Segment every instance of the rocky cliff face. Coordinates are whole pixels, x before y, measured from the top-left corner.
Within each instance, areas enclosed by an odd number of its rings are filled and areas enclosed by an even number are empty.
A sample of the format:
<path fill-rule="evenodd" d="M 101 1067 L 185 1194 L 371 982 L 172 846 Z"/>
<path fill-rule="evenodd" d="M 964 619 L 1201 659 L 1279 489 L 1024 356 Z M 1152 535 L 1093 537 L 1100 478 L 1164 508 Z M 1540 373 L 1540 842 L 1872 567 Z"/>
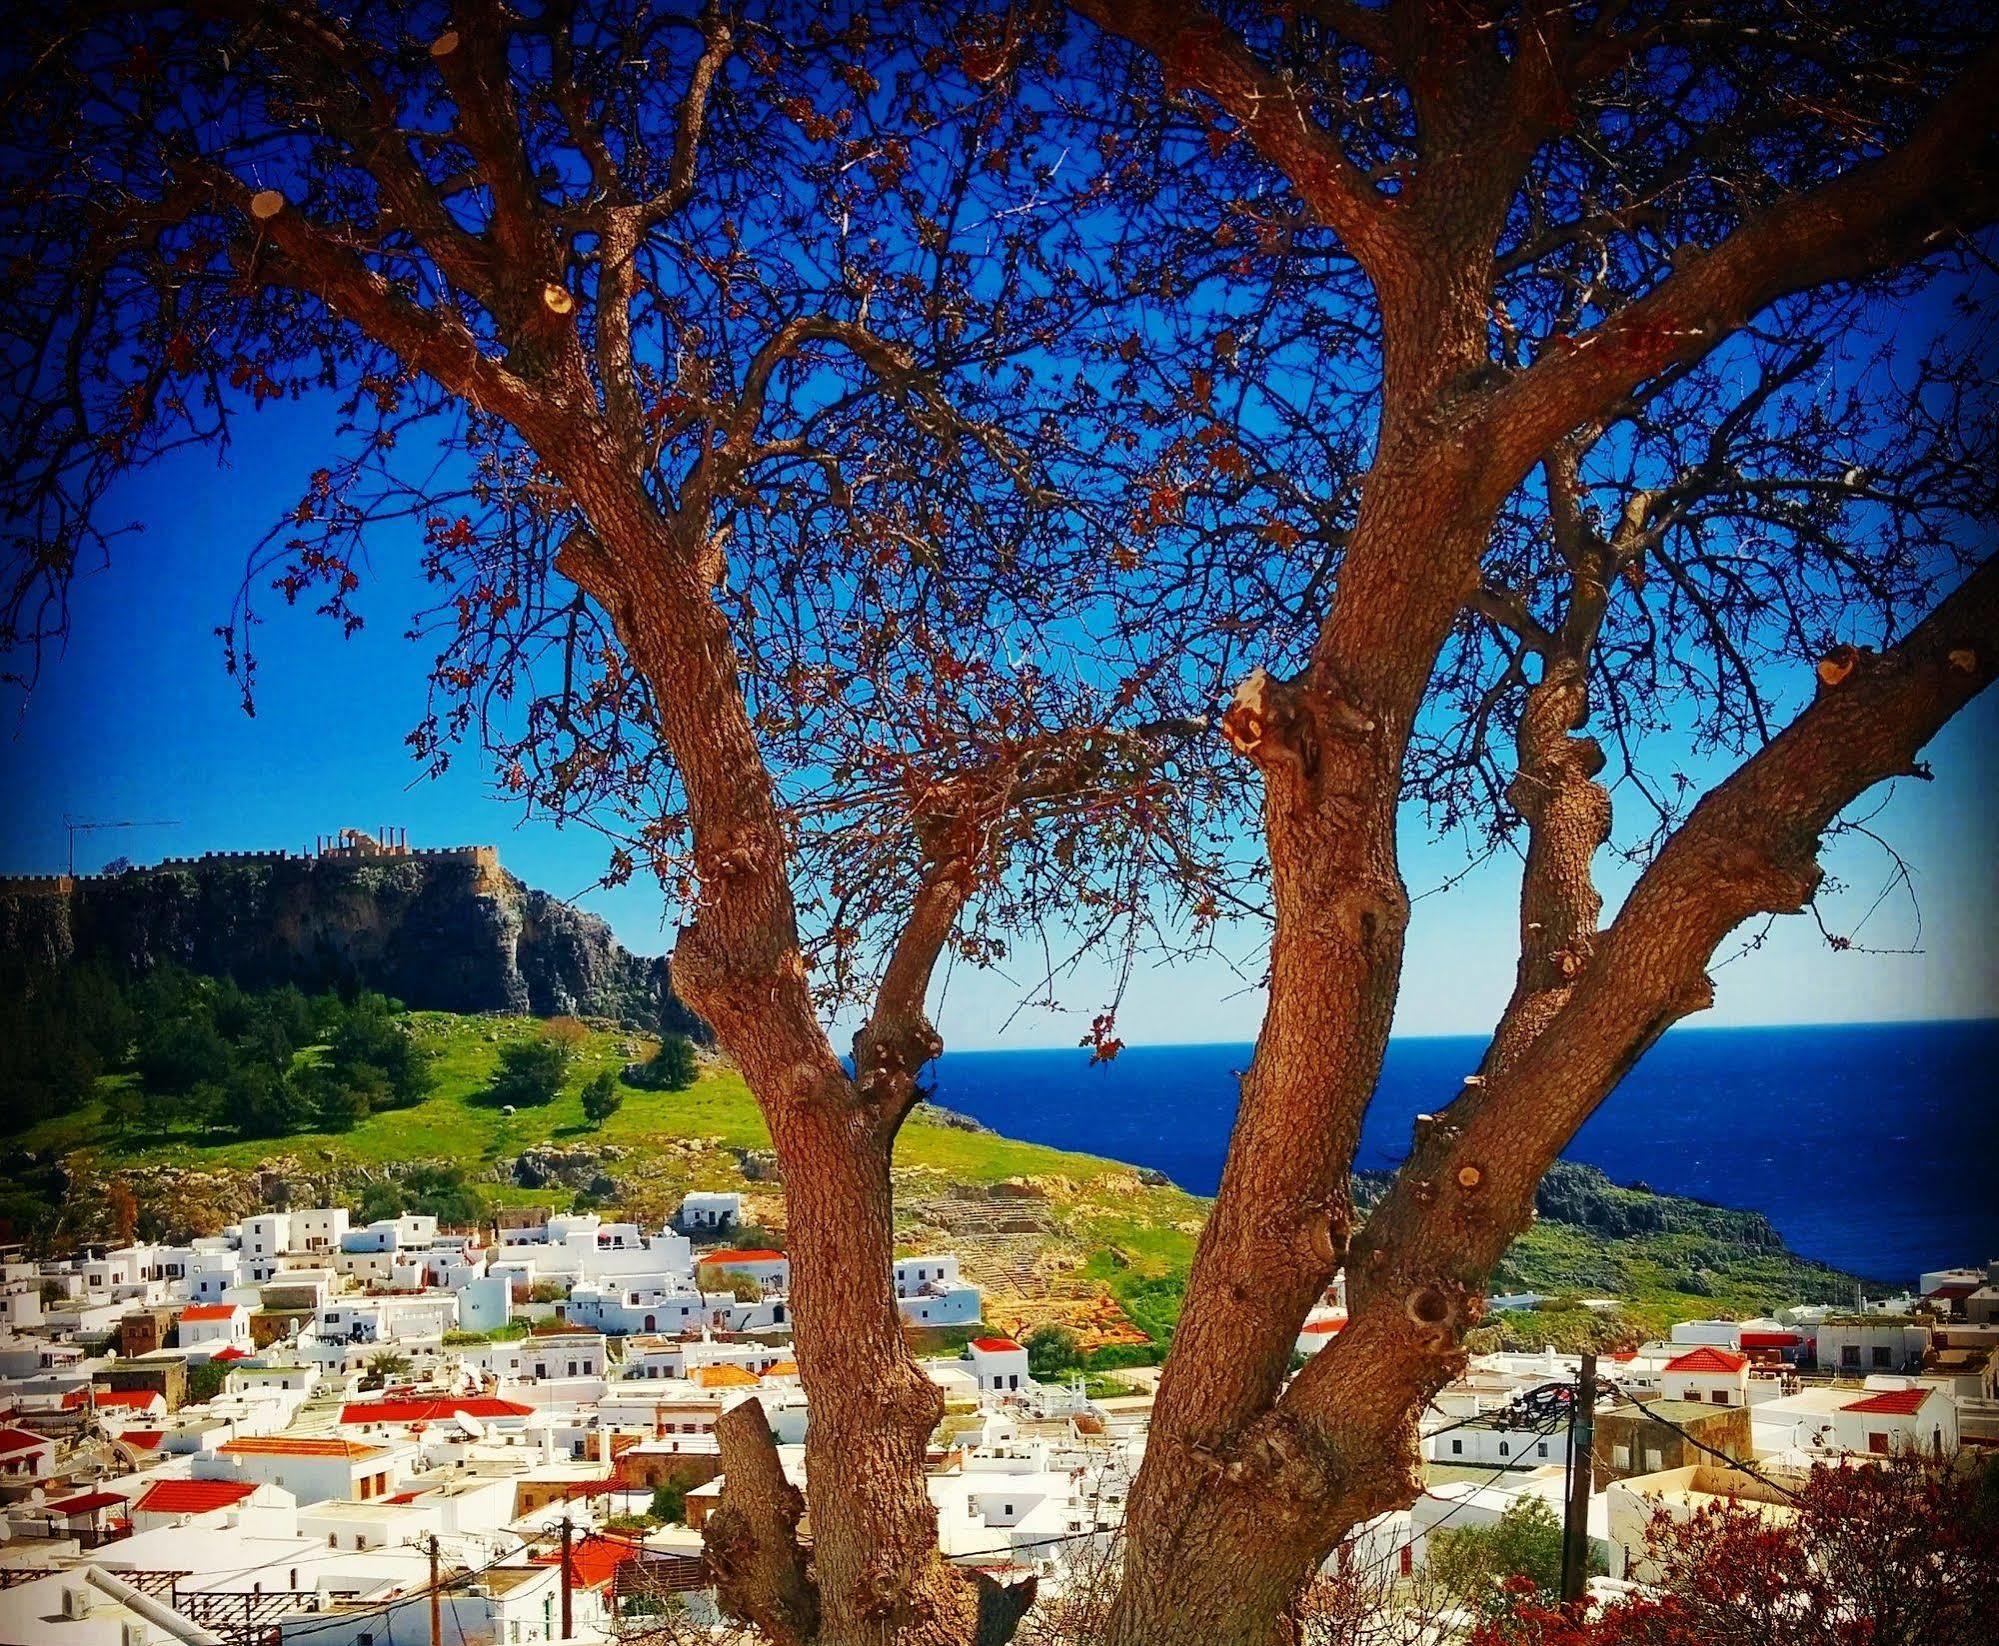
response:
<path fill-rule="evenodd" d="M 0 881 L 0 948 L 44 965 L 88 958 L 129 973 L 167 962 L 258 988 L 290 981 L 309 989 L 360 983 L 426 1009 L 603 1016 L 650 1030 L 663 1026 L 707 1040 L 709 1031 L 673 995 L 666 960 L 635 955 L 616 942 L 604 921 L 527 887 L 484 850 L 351 859 L 280 856 L 219 856 L 76 880 Z"/>

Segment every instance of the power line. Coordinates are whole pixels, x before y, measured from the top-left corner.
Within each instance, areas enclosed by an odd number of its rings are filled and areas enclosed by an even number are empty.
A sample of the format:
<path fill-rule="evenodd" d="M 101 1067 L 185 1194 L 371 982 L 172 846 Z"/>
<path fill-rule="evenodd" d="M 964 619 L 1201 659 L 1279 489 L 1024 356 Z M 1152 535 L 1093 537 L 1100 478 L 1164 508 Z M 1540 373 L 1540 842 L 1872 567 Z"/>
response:
<path fill-rule="evenodd" d="M 1674 1431 L 1700 1451 L 1721 1461 L 1794 1502 L 1804 1502 L 1801 1494 L 1764 1474 L 1751 1464 L 1711 1445 L 1674 1420 L 1656 1411 L 1657 1402 L 1648 1403 L 1638 1400 L 1635 1391 L 1615 1381 L 1606 1379 L 1610 1387 L 1631 1400 L 1633 1405 L 1648 1418 Z"/>

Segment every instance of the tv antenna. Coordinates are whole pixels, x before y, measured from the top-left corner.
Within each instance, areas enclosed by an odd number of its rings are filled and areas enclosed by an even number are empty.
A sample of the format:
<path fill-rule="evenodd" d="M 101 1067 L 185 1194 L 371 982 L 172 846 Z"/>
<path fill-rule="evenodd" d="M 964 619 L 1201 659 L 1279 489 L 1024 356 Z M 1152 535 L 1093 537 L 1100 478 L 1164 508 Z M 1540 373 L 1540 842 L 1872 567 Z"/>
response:
<path fill-rule="evenodd" d="M 108 820 L 102 821 L 78 820 L 65 813 L 64 820 L 67 837 L 67 873 L 74 878 L 76 872 L 75 857 L 77 834 L 122 829 L 178 826 L 178 820 Z"/>

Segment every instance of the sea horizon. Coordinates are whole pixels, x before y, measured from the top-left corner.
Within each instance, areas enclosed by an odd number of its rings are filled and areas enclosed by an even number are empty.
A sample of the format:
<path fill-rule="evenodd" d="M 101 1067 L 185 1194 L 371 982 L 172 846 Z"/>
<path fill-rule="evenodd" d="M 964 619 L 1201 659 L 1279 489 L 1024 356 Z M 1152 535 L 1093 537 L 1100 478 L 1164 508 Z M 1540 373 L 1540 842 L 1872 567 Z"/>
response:
<path fill-rule="evenodd" d="M 1563 1158 L 1597 1166 L 1615 1181 L 1764 1213 L 1797 1254 L 1894 1287 L 1912 1286 L 1921 1271 L 1999 1257 L 1999 1204 L 1969 1163 L 1999 1157 L 1999 1110 L 1985 1098 L 1999 1051 L 1999 1017 L 1683 1027 L 1669 1032 L 1579 1132 Z M 932 1099 L 1008 1135 L 1157 1169 L 1191 1192 L 1211 1196 L 1218 1183 L 1236 1103 L 1236 1075 L 1247 1064 L 1253 1041 L 1127 1045 L 1111 1063 L 1092 1065 L 1077 1046 L 947 1050 L 936 1065 Z M 1485 1034 L 1425 1034 L 1392 1037 L 1355 1165 L 1366 1170 L 1393 1167 L 1406 1151 L 1413 1117 L 1448 1103 L 1484 1048 Z"/>

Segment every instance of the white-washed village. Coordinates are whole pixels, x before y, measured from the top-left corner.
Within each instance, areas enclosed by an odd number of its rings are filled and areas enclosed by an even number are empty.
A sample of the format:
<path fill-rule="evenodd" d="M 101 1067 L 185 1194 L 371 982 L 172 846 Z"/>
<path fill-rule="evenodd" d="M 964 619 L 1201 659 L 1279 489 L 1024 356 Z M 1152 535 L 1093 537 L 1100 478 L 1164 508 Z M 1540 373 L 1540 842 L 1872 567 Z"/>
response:
<path fill-rule="evenodd" d="M 651 1229 L 586 1213 L 512 1212 L 476 1231 L 409 1214 L 356 1227 L 338 1206 L 261 1214 L 185 1245 L 134 1244 L 38 1261 L 11 1250 L 0 1270 L 0 1638 L 46 1646 L 413 1646 L 518 1646 L 619 1640 L 671 1620 L 693 1634 L 721 1624 L 702 1531 L 722 1487 L 715 1422 L 742 1401 L 761 1404 L 787 1472 L 801 1480 L 808 1408 L 791 1351 L 784 1253 L 746 1241 L 736 1194 L 691 1193 L 671 1226 Z M 1759 1320 L 1682 1322 L 1666 1340 L 1597 1359 L 1584 1403 L 1581 1358 L 1552 1352 L 1478 1355 L 1424 1416 L 1422 1495 L 1365 1526 L 1333 1559 L 1382 1573 L 1384 1604 L 1418 1581 L 1439 1531 L 1495 1523 L 1527 1499 L 1582 1517 L 1599 1593 L 1643 1586 L 1647 1526 L 1728 1499 L 1782 1516 L 1787 1482 L 1822 1464 L 1999 1446 L 1999 1265 L 1925 1273 L 1910 1294 L 1844 1309 L 1805 1304 Z M 946 1408 L 929 1450 L 928 1480 L 945 1557 L 1056 1598 L 1100 1568 L 1145 1444 L 1154 1370 L 1134 1367 L 1113 1383 L 1072 1372 L 1036 1376 L 1023 1343 L 983 1333 L 979 1282 L 947 1251 L 898 1258 L 893 1289 Z M 1332 1340 L 1346 1320 L 1337 1280 L 1300 1332 L 1294 1366 Z M 1405 1638 L 1448 1640 L 1465 1620 L 1428 1612 Z"/>

